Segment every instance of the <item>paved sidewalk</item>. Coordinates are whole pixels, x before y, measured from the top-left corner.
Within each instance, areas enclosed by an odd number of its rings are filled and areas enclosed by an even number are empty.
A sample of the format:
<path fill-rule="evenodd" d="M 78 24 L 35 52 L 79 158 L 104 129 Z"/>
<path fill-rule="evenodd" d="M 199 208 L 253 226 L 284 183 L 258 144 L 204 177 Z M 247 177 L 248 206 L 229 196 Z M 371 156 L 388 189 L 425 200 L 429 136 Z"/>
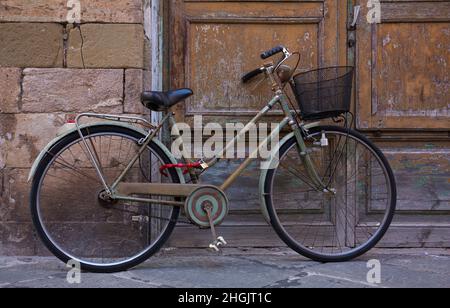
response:
<path fill-rule="evenodd" d="M 242 288 L 262 287 L 266 288 L 309 287 L 450 287 L 450 250 L 423 249 L 419 250 L 374 250 L 363 257 L 351 262 L 338 264 L 321 264 L 307 260 L 288 250 L 275 249 L 271 250 L 258 249 L 246 250 L 229 248 L 219 255 L 200 250 L 166 250 L 142 265 L 130 271 L 111 275 L 82 273 L 82 283 L 78 285 L 69 285 L 66 280 L 67 271 L 63 264 L 53 258 L 16 258 L 6 257 L 0 258 L 0 287 L 110 287 L 126 288 L 131 287 L 143 288 L 174 287 L 205 288 L 211 287 Z M 382 282 L 379 286 L 367 283 L 367 260 L 378 259 L 381 263 L 381 274 Z"/>

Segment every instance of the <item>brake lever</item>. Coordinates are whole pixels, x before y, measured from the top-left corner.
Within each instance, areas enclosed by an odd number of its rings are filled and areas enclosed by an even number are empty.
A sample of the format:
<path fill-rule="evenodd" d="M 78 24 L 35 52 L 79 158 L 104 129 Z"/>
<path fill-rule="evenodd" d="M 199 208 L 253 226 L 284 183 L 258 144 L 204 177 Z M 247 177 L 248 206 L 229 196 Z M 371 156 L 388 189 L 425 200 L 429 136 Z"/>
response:
<path fill-rule="evenodd" d="M 284 57 L 278 63 L 273 71 L 276 72 L 284 63 L 285 62 L 293 55 L 285 46 L 283 49 L 283 51 Z"/>

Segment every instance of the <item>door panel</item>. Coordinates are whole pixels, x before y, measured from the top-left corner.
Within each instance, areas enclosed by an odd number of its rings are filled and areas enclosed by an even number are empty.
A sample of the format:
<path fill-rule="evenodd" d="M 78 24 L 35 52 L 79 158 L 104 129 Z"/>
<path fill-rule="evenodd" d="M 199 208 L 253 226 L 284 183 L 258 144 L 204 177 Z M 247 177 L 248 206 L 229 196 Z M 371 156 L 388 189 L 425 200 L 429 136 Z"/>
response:
<path fill-rule="evenodd" d="M 190 36 L 189 51 L 189 69 L 187 85 L 197 91 L 187 105 L 186 115 L 190 116 L 198 113 L 205 114 L 212 113 L 257 112 L 263 108 L 271 96 L 270 86 L 265 81 L 256 90 L 251 87 L 245 87 L 241 84 L 240 79 L 244 73 L 260 66 L 262 62 L 259 56 L 260 52 L 280 44 L 288 46 L 302 46 L 302 67 L 307 68 L 317 67 L 318 61 L 319 48 L 317 38 L 318 32 L 318 24 L 311 23 L 299 24 L 294 24 L 267 23 L 263 24 L 253 23 L 211 23 L 207 24 L 203 23 L 191 23 L 189 31 Z"/>
<path fill-rule="evenodd" d="M 382 24 L 372 25 L 362 21 L 357 33 L 358 47 L 358 128 L 363 129 L 448 129 L 450 117 L 449 113 L 450 89 L 449 69 L 450 61 L 450 1 L 435 2 L 427 1 L 394 3 L 386 0 L 382 5 Z M 363 16 L 368 12 L 362 0 Z"/>
<path fill-rule="evenodd" d="M 263 62 L 259 57 L 260 53 L 282 43 L 294 51 L 300 51 L 302 56 L 300 68 L 304 70 L 326 65 L 346 65 L 345 18 L 338 19 L 338 15 L 346 16 L 346 4 L 341 1 L 237 1 L 198 1 L 175 0 L 171 1 L 172 33 L 176 33 L 172 41 L 172 87 L 189 86 L 196 93 L 178 113 L 189 118 L 196 114 L 215 115 L 219 119 L 225 116 L 241 116 L 259 111 L 271 97 L 270 88 L 266 82 L 259 85 L 243 86 L 240 79 L 243 74 L 260 66 Z"/>
<path fill-rule="evenodd" d="M 435 140 L 428 141 L 400 140 L 391 141 L 380 139 L 379 144 L 389 160 L 394 170 L 397 182 L 398 194 L 397 212 L 392 225 L 386 236 L 383 240 L 382 245 L 390 247 L 450 247 L 450 141 L 444 139 L 439 141 Z"/>

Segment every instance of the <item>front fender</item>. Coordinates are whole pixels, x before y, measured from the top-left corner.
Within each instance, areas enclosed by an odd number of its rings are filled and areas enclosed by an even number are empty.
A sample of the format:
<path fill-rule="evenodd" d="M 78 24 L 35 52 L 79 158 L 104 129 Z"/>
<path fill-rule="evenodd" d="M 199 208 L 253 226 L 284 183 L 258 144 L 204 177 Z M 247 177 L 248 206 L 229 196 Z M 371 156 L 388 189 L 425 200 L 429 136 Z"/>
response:
<path fill-rule="evenodd" d="M 294 131 L 284 137 L 279 143 L 279 144 L 271 154 L 271 158 L 264 163 L 262 171 L 260 178 L 259 186 L 260 196 L 260 202 L 261 210 L 266 221 L 270 226 L 271 222 L 267 209 L 266 198 L 267 193 L 265 190 L 266 179 L 269 171 L 277 168 L 279 163 L 279 154 L 280 150 L 291 138 L 295 138 Z M 304 126 L 304 129 L 307 130 L 320 125 L 320 122 L 313 122 L 315 123 L 308 124 Z"/>
<path fill-rule="evenodd" d="M 34 177 L 37 169 L 40 163 L 49 150 L 60 141 L 64 138 L 73 133 L 77 132 L 77 128 L 75 127 L 67 131 L 63 134 L 58 136 L 50 142 L 47 145 L 40 153 L 33 164 L 29 174 L 28 181 L 29 183 Z M 135 131 L 145 136 L 149 133 L 135 126 L 126 123 L 112 122 L 99 122 L 94 124 L 89 124 L 80 126 L 81 129 L 84 129 L 88 127 L 105 126 L 105 125 L 114 126 L 124 127 Z M 153 141 L 167 156 L 170 160 L 172 164 L 177 164 L 178 162 L 166 146 L 157 139 L 153 139 Z M 181 183 L 185 183 L 184 176 L 180 170 L 176 169 L 181 181 Z"/>
<path fill-rule="evenodd" d="M 266 179 L 269 171 L 277 168 L 279 161 L 279 154 L 280 150 L 285 143 L 293 137 L 295 136 L 293 132 L 283 138 L 279 143 L 279 144 L 271 154 L 271 158 L 263 163 L 262 170 L 260 178 L 259 187 L 260 202 L 261 210 L 266 221 L 270 225 L 271 223 L 267 208 L 266 199 L 265 201 L 266 193 L 265 189 Z"/>

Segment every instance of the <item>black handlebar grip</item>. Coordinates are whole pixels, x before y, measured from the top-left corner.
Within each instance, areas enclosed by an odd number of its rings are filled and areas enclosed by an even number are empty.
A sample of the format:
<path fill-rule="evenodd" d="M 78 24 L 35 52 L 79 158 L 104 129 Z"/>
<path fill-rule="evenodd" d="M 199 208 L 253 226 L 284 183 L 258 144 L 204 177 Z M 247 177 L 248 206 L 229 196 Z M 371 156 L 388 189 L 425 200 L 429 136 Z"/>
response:
<path fill-rule="evenodd" d="M 248 73 L 242 77 L 242 82 L 245 83 L 249 82 L 250 80 L 264 72 L 264 69 L 262 68 L 258 68 Z"/>
<path fill-rule="evenodd" d="M 270 57 L 283 51 L 284 50 L 284 46 L 280 45 L 280 46 L 275 47 L 272 49 L 261 54 L 261 58 L 264 60 Z"/>

